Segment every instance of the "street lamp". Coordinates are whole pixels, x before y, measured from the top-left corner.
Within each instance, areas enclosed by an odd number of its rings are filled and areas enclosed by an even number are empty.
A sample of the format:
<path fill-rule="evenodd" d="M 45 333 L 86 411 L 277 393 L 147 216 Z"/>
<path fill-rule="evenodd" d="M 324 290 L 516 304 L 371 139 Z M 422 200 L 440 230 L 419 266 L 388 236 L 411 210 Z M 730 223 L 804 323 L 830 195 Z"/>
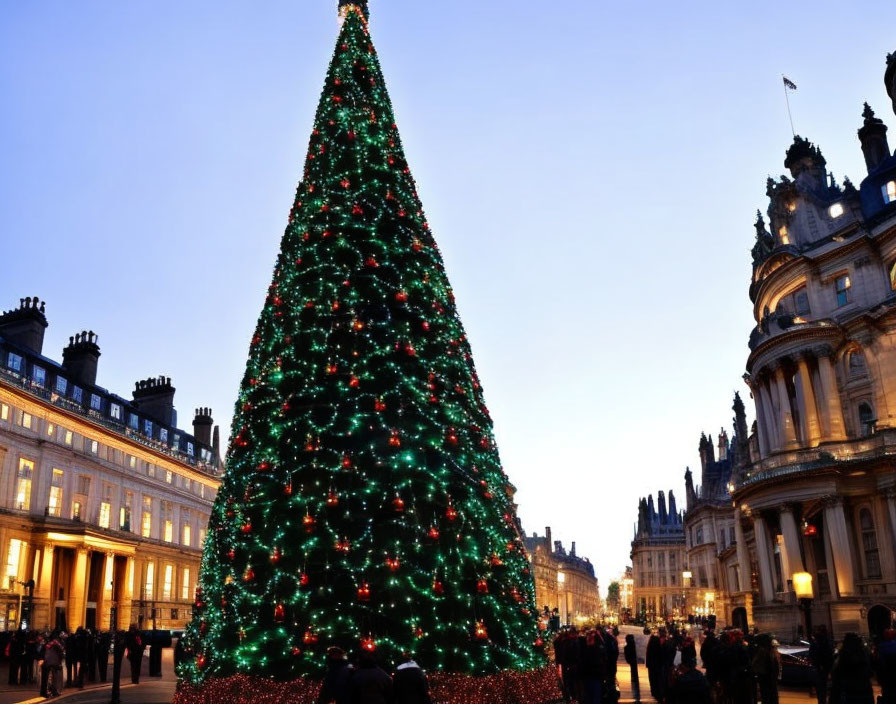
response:
<path fill-rule="evenodd" d="M 807 572 L 797 572 L 792 575 L 792 582 L 794 591 L 802 606 L 805 619 L 806 639 L 809 640 L 812 634 L 812 622 L 811 609 L 814 593 L 812 579 L 812 575 Z"/>

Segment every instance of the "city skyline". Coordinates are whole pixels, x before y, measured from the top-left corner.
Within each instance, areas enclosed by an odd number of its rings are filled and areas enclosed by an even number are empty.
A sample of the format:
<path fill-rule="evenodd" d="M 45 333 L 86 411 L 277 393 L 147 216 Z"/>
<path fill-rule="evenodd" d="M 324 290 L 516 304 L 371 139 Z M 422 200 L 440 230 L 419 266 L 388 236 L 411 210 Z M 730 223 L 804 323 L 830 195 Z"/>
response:
<path fill-rule="evenodd" d="M 716 51 L 729 58 L 748 47 L 752 27 L 715 8 L 702 20 L 722 22 L 713 38 L 702 35 L 696 17 L 652 15 L 640 32 L 585 46 L 576 16 L 521 2 L 517 15 L 464 2 L 455 7 L 411 12 L 409 3 L 372 4 L 372 19 L 408 157 L 452 281 L 491 409 L 504 466 L 519 491 L 520 515 L 529 534 L 551 524 L 555 535 L 595 561 L 602 588 L 625 567 L 638 497 L 658 490 L 682 492 L 684 468 L 696 465 L 699 432 L 730 428 L 732 391 L 748 396 L 741 379 L 752 321 L 747 293 L 753 212 L 765 209 L 764 178 L 783 172 L 783 154 L 791 140 L 780 76 L 782 70 L 800 86 L 792 101 L 797 131 L 820 146 L 838 180 L 863 176 L 861 152 L 854 138 L 865 99 L 892 125 L 880 74 L 890 41 L 882 27 L 862 28 L 863 42 L 836 61 L 818 50 L 824 20 L 776 8 L 782 26 L 797 20 L 806 28 L 786 46 L 767 40 L 765 55 L 724 67 L 708 60 Z M 127 394 L 135 381 L 164 371 L 178 389 L 179 425 L 187 426 L 193 406 L 211 405 L 226 435 L 240 376 L 302 161 L 309 123 L 336 28 L 334 2 L 299 9 L 282 2 L 251 18 L 226 4 L 215 16 L 186 8 L 175 23 L 142 7 L 101 11 L 98 3 L 48 14 L 29 8 L 4 8 L 2 90 L 13 108 L 0 119 L 6 161 L 0 176 L 9 260 L 37 263 L 8 273 L 0 292 L 3 310 L 30 294 L 48 301 L 47 357 L 58 359 L 67 336 L 86 328 L 100 333 L 100 385 Z M 665 21 L 695 42 L 694 52 L 669 57 L 650 43 Z M 634 18 L 620 9 L 607 25 L 634 31 Z M 610 549 L 602 537 L 622 525 L 626 538 Z M 838 17 L 839 31 L 848 36 L 860 18 Z M 577 94 L 594 74 L 596 96 Z M 453 55 L 454 44 L 472 47 L 468 55 Z M 649 83 L 658 64 L 668 73 Z M 579 77 L 558 72 L 575 65 Z"/>

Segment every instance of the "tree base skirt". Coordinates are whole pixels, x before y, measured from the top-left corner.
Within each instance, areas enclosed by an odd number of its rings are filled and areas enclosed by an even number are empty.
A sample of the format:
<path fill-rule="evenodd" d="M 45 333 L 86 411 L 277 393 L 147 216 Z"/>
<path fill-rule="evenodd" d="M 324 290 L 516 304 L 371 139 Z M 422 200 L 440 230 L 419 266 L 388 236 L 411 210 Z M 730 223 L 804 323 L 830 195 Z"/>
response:
<path fill-rule="evenodd" d="M 547 704 L 562 699 L 555 668 L 548 667 L 524 672 L 508 671 L 486 677 L 475 677 L 461 674 L 439 673 L 428 675 L 434 704 Z M 320 681 L 301 679 L 285 682 L 277 682 L 262 678 L 239 675 L 226 678 L 210 679 L 198 687 L 181 682 L 172 704 L 315 704 L 320 688 Z"/>

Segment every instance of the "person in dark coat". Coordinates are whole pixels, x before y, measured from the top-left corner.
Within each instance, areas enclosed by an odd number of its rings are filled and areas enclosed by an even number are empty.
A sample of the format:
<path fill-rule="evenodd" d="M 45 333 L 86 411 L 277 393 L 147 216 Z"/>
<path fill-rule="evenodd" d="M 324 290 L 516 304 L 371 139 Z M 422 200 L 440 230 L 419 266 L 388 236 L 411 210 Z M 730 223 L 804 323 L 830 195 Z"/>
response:
<path fill-rule="evenodd" d="M 424 672 L 413 659 L 411 653 L 405 652 L 403 656 L 403 662 L 398 667 L 393 677 L 394 697 L 395 704 L 433 704 L 429 692 L 429 684 Z"/>
<path fill-rule="evenodd" d="M 9 666 L 8 681 L 9 685 L 25 684 L 27 680 L 20 682 L 20 673 L 26 655 L 27 643 L 27 637 L 24 631 L 17 630 L 12 633 L 11 637 L 6 646 L 6 653 L 9 660 Z"/>
<path fill-rule="evenodd" d="M 95 653 L 98 673 L 100 682 L 104 683 L 107 681 L 109 654 L 112 641 L 112 631 L 104 631 L 96 634 Z"/>
<path fill-rule="evenodd" d="M 578 672 L 581 660 L 581 643 L 576 629 L 572 628 L 561 636 L 561 648 L 557 661 L 561 668 L 561 674 L 563 689 L 564 701 L 568 702 L 574 699 L 579 699 L 581 694 L 579 690 L 581 684 Z"/>
<path fill-rule="evenodd" d="M 577 671 L 577 677 L 581 685 L 581 691 L 576 694 L 575 699 L 582 704 L 601 704 L 606 670 L 607 656 L 604 637 L 595 629 L 581 635 L 579 642 L 579 661 Z"/>
<path fill-rule="evenodd" d="M 719 679 L 717 660 L 719 649 L 719 641 L 712 629 L 708 629 L 706 633 L 700 649 L 700 655 L 711 690 L 715 689 L 718 683 Z"/>
<path fill-rule="evenodd" d="M 831 701 L 837 704 L 874 704 L 874 696 L 871 682 L 872 674 L 871 659 L 860 636 L 855 633 L 846 633 L 844 639 L 832 670 L 831 691 Z"/>
<path fill-rule="evenodd" d="M 749 651 L 744 639 L 743 633 L 737 629 L 725 632 L 725 639 L 722 645 L 719 661 L 719 666 L 723 693 L 729 703 L 733 704 L 753 704 L 755 689 Z"/>
<path fill-rule="evenodd" d="M 87 675 L 89 652 L 88 644 L 90 639 L 90 634 L 85 628 L 79 627 L 71 637 L 75 641 L 76 667 L 75 683 L 78 689 L 83 689 L 85 677 Z"/>
<path fill-rule="evenodd" d="M 640 688 L 638 668 L 638 662 L 635 639 L 633 634 L 627 634 L 625 638 L 624 655 L 626 661 L 630 667 L 631 683 L 633 695 L 636 702 L 640 702 Z"/>
<path fill-rule="evenodd" d="M 758 683 L 762 704 L 778 704 L 779 699 L 777 686 L 780 669 L 779 657 L 775 643 L 769 634 L 761 634 L 755 637 L 755 649 L 752 661 L 752 668 Z"/>
<path fill-rule="evenodd" d="M 705 676 L 696 666 L 696 658 L 682 659 L 682 663 L 673 676 L 665 700 L 666 704 L 711 704 L 710 692 L 708 682 Z"/>
<path fill-rule="evenodd" d="M 874 663 L 878 681 L 882 689 L 880 700 L 881 704 L 896 704 L 896 630 L 888 629 L 882 634 L 882 639 L 875 652 Z"/>
<path fill-rule="evenodd" d="M 45 697 L 58 696 L 61 683 L 62 661 L 64 657 L 64 646 L 60 640 L 58 631 L 53 631 L 43 649 L 43 661 L 41 669 L 40 695 Z"/>
<path fill-rule="evenodd" d="M 349 688 L 351 704 L 392 704 L 394 691 L 392 678 L 389 674 L 379 667 L 374 654 L 368 651 L 363 651 L 359 659 L 359 667 L 350 678 Z"/>
<path fill-rule="evenodd" d="M 79 655 L 77 651 L 77 644 L 74 632 L 67 634 L 63 634 L 63 642 L 65 649 L 65 658 L 66 676 L 65 687 L 70 687 L 75 685 L 77 674 L 77 664 Z"/>
<path fill-rule="evenodd" d="M 350 704 L 350 697 L 349 684 L 354 668 L 348 663 L 345 651 L 338 647 L 330 647 L 327 652 L 327 662 L 328 670 L 323 682 L 321 690 L 317 700 L 317 704 Z"/>
<path fill-rule="evenodd" d="M 662 684 L 662 679 L 663 657 L 661 640 L 659 634 L 651 634 L 646 647 L 646 653 L 645 662 L 648 674 L 651 696 L 658 701 L 662 700 L 663 689 Z"/>
<path fill-rule="evenodd" d="M 827 628 L 822 624 L 816 630 L 809 647 L 809 660 L 815 671 L 815 680 L 817 699 L 818 704 L 828 704 L 828 695 L 829 680 L 834 661 L 834 647 L 828 635 Z"/>
<path fill-rule="evenodd" d="M 603 640 L 606 653 L 606 674 L 604 680 L 604 684 L 602 697 L 602 701 L 607 702 L 614 702 L 618 701 L 618 693 L 616 684 L 619 654 L 618 632 L 603 630 L 599 633 L 603 636 Z"/>
<path fill-rule="evenodd" d="M 130 625 L 125 642 L 127 650 L 127 655 L 131 668 L 131 679 L 133 684 L 138 684 L 140 676 L 145 646 L 140 633 L 135 623 Z"/>
<path fill-rule="evenodd" d="M 86 631 L 87 635 L 86 642 L 86 672 L 87 680 L 91 683 L 96 682 L 97 678 L 96 638 L 96 632 L 92 629 L 87 627 Z"/>

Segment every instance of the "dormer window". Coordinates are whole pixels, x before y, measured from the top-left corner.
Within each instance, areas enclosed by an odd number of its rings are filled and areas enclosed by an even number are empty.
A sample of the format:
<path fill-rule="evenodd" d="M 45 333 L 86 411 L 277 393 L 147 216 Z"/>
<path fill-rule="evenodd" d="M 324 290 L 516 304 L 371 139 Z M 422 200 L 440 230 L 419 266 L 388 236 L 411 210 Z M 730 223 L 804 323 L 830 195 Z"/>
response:
<path fill-rule="evenodd" d="M 838 307 L 846 305 L 850 300 L 850 293 L 851 283 L 848 275 L 844 275 L 836 278 L 835 283 L 835 290 L 837 303 Z"/>
<path fill-rule="evenodd" d="M 896 181 L 891 181 L 882 186 L 882 192 L 885 204 L 896 202 Z"/>
<path fill-rule="evenodd" d="M 843 215 L 844 209 L 842 203 L 836 203 L 829 207 L 828 211 L 831 218 L 834 219 L 838 218 Z"/>
<path fill-rule="evenodd" d="M 790 244 L 790 241 L 786 225 L 782 225 L 779 229 L 778 234 L 779 232 L 779 237 L 781 245 L 786 245 Z"/>

